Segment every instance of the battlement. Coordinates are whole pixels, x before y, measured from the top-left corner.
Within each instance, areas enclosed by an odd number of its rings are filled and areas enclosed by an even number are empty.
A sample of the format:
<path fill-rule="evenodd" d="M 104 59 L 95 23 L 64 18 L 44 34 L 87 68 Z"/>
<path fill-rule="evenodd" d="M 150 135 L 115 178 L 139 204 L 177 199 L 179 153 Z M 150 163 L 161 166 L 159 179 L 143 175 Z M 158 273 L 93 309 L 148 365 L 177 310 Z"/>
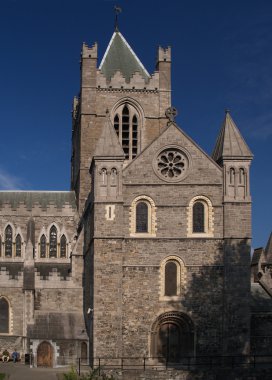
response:
<path fill-rule="evenodd" d="M 100 70 L 97 70 L 97 85 L 98 89 L 114 89 L 135 90 L 133 89 L 142 90 L 148 90 L 155 91 L 159 89 L 159 72 L 154 72 L 148 80 L 143 77 L 140 72 L 136 71 L 128 81 L 120 71 L 116 71 L 109 81 Z"/>
<path fill-rule="evenodd" d="M 81 57 L 84 58 L 90 58 L 97 59 L 97 43 L 96 43 L 91 47 L 87 47 L 89 46 L 85 43 L 83 43 L 82 48 Z"/>
<path fill-rule="evenodd" d="M 171 47 L 169 46 L 166 48 L 162 48 L 164 47 L 159 46 L 157 54 L 157 63 L 160 62 L 171 62 Z"/>

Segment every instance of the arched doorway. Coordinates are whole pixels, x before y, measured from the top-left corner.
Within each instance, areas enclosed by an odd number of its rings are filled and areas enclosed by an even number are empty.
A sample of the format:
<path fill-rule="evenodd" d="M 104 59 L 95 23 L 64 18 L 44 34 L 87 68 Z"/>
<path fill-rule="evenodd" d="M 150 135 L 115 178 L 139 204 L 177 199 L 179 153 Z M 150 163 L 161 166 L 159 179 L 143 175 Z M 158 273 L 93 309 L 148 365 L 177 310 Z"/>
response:
<path fill-rule="evenodd" d="M 186 315 L 179 312 L 168 312 L 170 313 L 165 313 L 158 318 L 153 325 L 152 332 L 152 343 L 151 352 L 153 357 L 158 358 L 158 360 L 162 362 L 177 363 L 181 362 L 183 357 L 192 356 L 194 351 L 194 330 L 192 320 Z"/>
<path fill-rule="evenodd" d="M 48 342 L 45 341 L 39 344 L 37 351 L 37 366 L 46 367 L 53 367 L 53 349 L 52 345 Z"/>
<path fill-rule="evenodd" d="M 81 345 L 81 360 L 83 364 L 86 364 L 87 362 L 87 344 L 86 342 L 82 342 Z"/>

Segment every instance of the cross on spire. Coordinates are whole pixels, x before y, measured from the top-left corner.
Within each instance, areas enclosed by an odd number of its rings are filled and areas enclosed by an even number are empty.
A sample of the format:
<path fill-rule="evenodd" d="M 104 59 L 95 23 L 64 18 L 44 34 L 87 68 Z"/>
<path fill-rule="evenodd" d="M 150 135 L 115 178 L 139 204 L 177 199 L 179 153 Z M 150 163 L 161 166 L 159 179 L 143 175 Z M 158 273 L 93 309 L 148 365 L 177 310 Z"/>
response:
<path fill-rule="evenodd" d="M 116 32 L 119 31 L 118 24 L 118 16 L 122 11 L 121 7 L 116 5 L 114 6 L 115 16 L 115 30 Z"/>

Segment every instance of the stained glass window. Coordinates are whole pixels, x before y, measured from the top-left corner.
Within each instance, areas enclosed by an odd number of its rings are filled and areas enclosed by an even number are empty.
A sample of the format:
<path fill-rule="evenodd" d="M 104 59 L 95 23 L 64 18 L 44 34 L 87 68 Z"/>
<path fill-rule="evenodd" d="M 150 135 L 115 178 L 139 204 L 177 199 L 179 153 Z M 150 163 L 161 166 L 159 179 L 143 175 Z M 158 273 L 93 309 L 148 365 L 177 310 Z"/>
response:
<path fill-rule="evenodd" d="M 12 229 L 10 225 L 9 224 L 6 228 L 5 233 L 5 256 L 8 257 L 12 257 L 12 238 L 13 240 L 12 233 Z"/>
<path fill-rule="evenodd" d="M 16 237 L 16 254 L 15 252 L 16 257 L 21 257 L 21 244 L 22 244 L 21 240 L 21 236 L 18 234 Z"/>
<path fill-rule="evenodd" d="M 138 121 L 136 115 L 134 115 L 132 121 L 132 158 L 135 158 L 137 154 L 137 150 L 138 136 Z"/>
<path fill-rule="evenodd" d="M 195 202 L 193 206 L 193 232 L 196 233 L 200 233 L 205 232 L 204 219 L 204 204 L 201 202 Z"/>
<path fill-rule="evenodd" d="M 62 235 L 60 242 L 60 256 L 63 258 L 65 258 L 67 254 L 67 241 L 65 235 Z"/>
<path fill-rule="evenodd" d="M 144 202 L 138 202 L 136 206 L 136 232 L 142 233 L 147 232 L 148 232 L 148 205 Z"/>
<path fill-rule="evenodd" d="M 40 239 L 40 256 L 41 258 L 45 258 L 46 256 L 46 238 L 44 234 L 43 234 Z"/>
<path fill-rule="evenodd" d="M 129 155 L 130 135 L 129 131 L 130 127 L 130 121 L 129 110 L 127 106 L 125 105 L 123 109 L 122 116 L 122 145 L 126 159 L 129 159 Z"/>
<path fill-rule="evenodd" d="M 57 257 L 57 230 L 55 226 L 52 226 L 50 230 L 49 245 L 49 257 Z"/>
<path fill-rule="evenodd" d="M 119 116 L 117 115 L 115 115 L 114 120 L 114 128 L 118 137 L 119 137 Z"/>

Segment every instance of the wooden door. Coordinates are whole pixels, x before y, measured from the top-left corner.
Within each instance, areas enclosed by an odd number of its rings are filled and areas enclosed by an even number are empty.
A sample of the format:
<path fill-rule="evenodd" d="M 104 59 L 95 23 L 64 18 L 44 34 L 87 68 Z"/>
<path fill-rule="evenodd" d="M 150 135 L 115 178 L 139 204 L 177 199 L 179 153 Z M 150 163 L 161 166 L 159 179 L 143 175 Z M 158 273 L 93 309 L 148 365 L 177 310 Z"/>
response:
<path fill-rule="evenodd" d="M 53 367 L 53 349 L 50 343 L 45 341 L 38 346 L 37 355 L 37 364 L 38 366 L 47 367 Z"/>
<path fill-rule="evenodd" d="M 173 323 L 164 323 L 161 327 L 160 325 L 159 333 L 158 356 L 165 359 L 166 361 L 174 363 L 175 362 L 179 362 L 180 358 L 181 350 L 181 339 L 180 326 Z"/>

